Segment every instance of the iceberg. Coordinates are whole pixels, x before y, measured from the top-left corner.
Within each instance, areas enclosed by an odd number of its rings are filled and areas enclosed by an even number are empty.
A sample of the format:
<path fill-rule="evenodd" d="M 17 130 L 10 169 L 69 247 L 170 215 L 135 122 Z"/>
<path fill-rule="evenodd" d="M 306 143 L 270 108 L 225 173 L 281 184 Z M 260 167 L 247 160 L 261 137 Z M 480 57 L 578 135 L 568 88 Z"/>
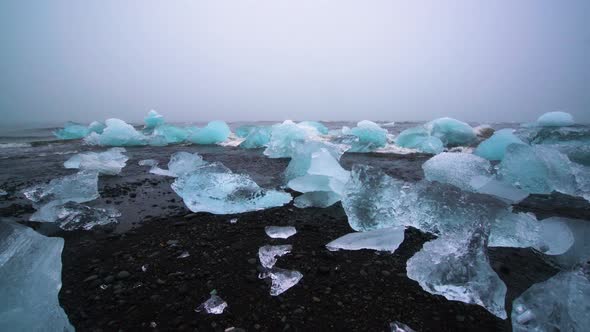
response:
<path fill-rule="evenodd" d="M 407 261 L 407 274 L 410 279 L 417 281 L 424 290 L 433 294 L 441 295 L 448 299 L 482 306 L 493 314 L 503 319 L 507 318 L 505 307 L 506 286 L 491 267 L 485 250 L 487 239 L 487 235 L 484 226 L 470 231 L 451 233 L 426 243 L 420 251 Z"/>
<path fill-rule="evenodd" d="M 343 128 L 343 135 L 350 135 L 358 137 L 358 141 L 354 143 L 348 151 L 351 152 L 369 152 L 387 145 L 387 137 L 388 131 L 382 128 L 377 124 L 371 121 L 364 120 L 357 123 L 357 127 L 350 129 Z"/>
<path fill-rule="evenodd" d="M 89 171 L 83 170 L 75 174 L 52 180 L 47 184 L 33 186 L 24 190 L 25 197 L 33 202 L 33 206 L 38 210 L 30 217 L 30 221 L 50 222 L 54 222 L 58 219 L 56 208 L 68 202 L 72 202 L 81 203 L 91 201 L 99 197 L 98 188 L 98 173 L 95 171 Z"/>
<path fill-rule="evenodd" d="M 445 146 L 467 146 L 473 143 L 476 139 L 475 133 L 472 127 L 466 123 L 452 118 L 444 117 L 432 121 L 426 124 L 425 126 L 428 130 L 431 136 L 439 138 Z"/>
<path fill-rule="evenodd" d="M 271 281 L 271 285 L 270 296 L 278 296 L 297 284 L 303 276 L 299 271 L 274 268 L 269 271 L 261 273 L 259 276 L 260 279 L 264 279 L 269 278 Z"/>
<path fill-rule="evenodd" d="M 0 286 L 0 331 L 75 331 L 64 311 L 60 306 L 58 296 L 62 284 L 61 279 L 62 265 L 61 258 L 64 242 L 62 238 L 43 236 L 29 228 L 15 223 L 0 221 Z"/>
<path fill-rule="evenodd" d="M 356 232 L 347 234 L 337 239 L 332 241 L 326 245 L 327 249 L 331 251 L 342 250 L 356 250 L 367 249 L 379 251 L 388 251 L 394 253 L 404 240 L 405 227 L 390 227 L 392 228 L 387 228 L 364 232 Z"/>
<path fill-rule="evenodd" d="M 513 302 L 511 318 L 513 332 L 559 331 L 586 331 L 590 325 L 590 282 L 587 268 L 579 268 L 572 271 L 565 271 L 559 273 L 545 282 L 534 284 Z"/>
<path fill-rule="evenodd" d="M 295 227 L 291 226 L 266 226 L 265 228 L 265 232 L 269 237 L 274 238 L 286 239 L 296 234 L 297 233 Z"/>
<path fill-rule="evenodd" d="M 283 121 L 283 123 L 272 126 L 270 140 L 267 144 L 267 147 L 263 153 L 270 158 L 291 158 L 298 143 L 302 143 L 310 139 L 315 136 L 319 135 L 319 133 L 315 127 L 305 126 L 300 126 L 290 120 Z"/>
<path fill-rule="evenodd" d="M 241 143 L 240 143 L 239 147 L 247 149 L 251 149 L 260 148 L 266 146 L 269 142 L 271 138 L 271 127 L 256 127 L 251 130 L 245 138 L 245 140 Z"/>
<path fill-rule="evenodd" d="M 514 135 L 514 130 L 510 129 L 504 129 L 497 131 L 489 138 L 479 144 L 474 153 L 476 155 L 486 159 L 494 161 L 503 159 L 507 147 L 512 144 L 525 144 L 521 139 Z"/>
<path fill-rule="evenodd" d="M 303 121 L 298 123 L 299 126 L 303 126 L 312 127 L 318 131 L 321 135 L 326 135 L 329 133 L 329 129 L 326 126 L 319 122 L 315 121 Z"/>
<path fill-rule="evenodd" d="M 53 133 L 58 138 L 63 140 L 78 139 L 86 137 L 90 133 L 89 128 L 83 125 L 73 122 L 67 122 L 63 128 L 58 130 Z"/>
<path fill-rule="evenodd" d="M 145 124 L 145 129 L 153 129 L 160 125 L 164 124 L 165 121 L 163 116 L 161 115 L 156 111 L 154 110 L 150 110 L 152 111 L 149 111 L 147 116 L 144 118 Z"/>
<path fill-rule="evenodd" d="M 203 312 L 203 311 L 209 314 L 215 314 L 217 315 L 222 314 L 225 309 L 228 305 L 222 298 L 214 294 L 210 296 L 210 298 L 200 305 L 195 311 L 199 312 Z"/>
<path fill-rule="evenodd" d="M 122 120 L 113 118 L 105 120 L 106 127 L 101 134 L 96 133 L 92 133 L 85 138 L 85 142 L 91 145 L 114 146 L 131 146 L 146 145 L 148 142 L 148 138 L 136 130 L 133 126 L 128 124 Z"/>
<path fill-rule="evenodd" d="M 215 144 L 223 142 L 227 140 L 231 132 L 229 126 L 223 121 L 211 121 L 205 127 L 196 129 L 189 135 L 188 140 L 194 143 L 199 144 L 205 145 L 210 144 Z"/>
<path fill-rule="evenodd" d="M 156 127 L 153 131 L 153 136 L 160 138 L 166 143 L 162 145 L 179 143 L 183 142 L 187 140 L 190 134 L 188 130 L 182 128 L 167 124 L 163 124 Z M 152 145 L 158 145 L 156 144 L 149 144 Z"/>
<path fill-rule="evenodd" d="M 444 149 L 443 142 L 439 138 L 431 136 L 425 127 L 420 126 L 407 129 L 401 132 L 395 139 L 395 144 L 401 147 L 418 150 L 420 152 L 432 154 L 436 154 L 441 153 Z"/>
<path fill-rule="evenodd" d="M 537 123 L 539 126 L 550 127 L 554 127 L 571 126 L 575 124 L 573 117 L 571 114 L 564 112 L 549 112 L 542 115 L 537 119 Z"/>
<path fill-rule="evenodd" d="M 263 268 L 269 269 L 273 268 L 277 261 L 277 257 L 283 256 L 291 252 L 293 246 L 289 245 L 266 245 L 261 247 L 260 246 L 258 253 L 260 262 Z"/>
<path fill-rule="evenodd" d="M 293 199 L 289 193 L 273 190 L 267 190 L 260 187 L 247 175 L 236 174 L 220 163 L 210 163 L 202 166 L 177 178 L 172 184 L 172 188 L 183 200 L 186 206 L 193 212 L 208 212 L 216 214 L 234 214 L 280 206 L 288 203 Z"/>
<path fill-rule="evenodd" d="M 489 161 L 473 154 L 467 153 L 455 153 L 445 152 L 437 155 L 426 161 L 422 166 L 426 180 L 431 181 L 436 181 L 453 185 L 463 190 L 476 191 L 471 185 L 471 180 L 475 177 L 479 176 L 486 177 L 491 177 L 491 165 Z"/>
<path fill-rule="evenodd" d="M 112 148 L 106 151 L 98 153 L 94 152 L 85 152 L 74 155 L 64 163 L 64 167 L 70 169 L 74 169 L 91 170 L 96 171 L 102 174 L 111 175 L 115 175 L 119 174 L 129 158 L 122 153 L 127 151 L 123 148 Z"/>

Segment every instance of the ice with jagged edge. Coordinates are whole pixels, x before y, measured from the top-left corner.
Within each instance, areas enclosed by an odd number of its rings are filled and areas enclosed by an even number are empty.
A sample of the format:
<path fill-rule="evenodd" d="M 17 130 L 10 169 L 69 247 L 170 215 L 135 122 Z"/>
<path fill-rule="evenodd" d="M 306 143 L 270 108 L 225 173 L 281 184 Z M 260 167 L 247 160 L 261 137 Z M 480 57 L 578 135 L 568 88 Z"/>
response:
<path fill-rule="evenodd" d="M 196 144 L 200 144 L 204 145 L 221 143 L 227 140 L 231 132 L 229 126 L 223 121 L 210 121 L 205 127 L 201 128 L 196 128 L 192 129 L 188 137 L 188 140 Z"/>
<path fill-rule="evenodd" d="M 526 144 L 518 137 L 514 133 L 514 129 L 503 129 L 497 131 L 489 138 L 481 142 L 475 150 L 474 154 L 483 158 L 493 161 L 502 160 L 504 157 L 506 149 L 509 145 L 514 144 Z"/>
<path fill-rule="evenodd" d="M 590 128 L 587 126 L 571 126 L 569 127 L 530 127 L 520 128 L 517 134 L 524 140 L 533 145 L 541 144 L 555 149 L 568 156 L 571 161 L 590 167 Z"/>
<path fill-rule="evenodd" d="M 590 262 L 590 240 L 590 222 L 587 220 L 574 219 L 559 217 L 551 217 L 542 221 L 558 224 L 565 224 L 570 229 L 574 239 L 573 244 L 567 251 L 560 255 L 546 256 L 545 257 L 551 264 L 559 267 L 564 270 L 575 268 L 576 266 Z"/>
<path fill-rule="evenodd" d="M 486 252 L 487 235 L 485 230 L 486 226 L 480 226 L 470 230 L 447 234 L 424 244 L 423 248 L 407 261 L 407 274 L 409 278 L 418 282 L 423 289 L 430 293 L 444 296 L 448 299 L 482 306 L 495 315 L 503 319 L 507 318 L 505 307 L 505 298 L 507 289 L 504 283 L 491 267 Z"/>
<path fill-rule="evenodd" d="M 548 112 L 540 116 L 537 120 L 537 125 L 547 127 L 556 127 L 571 126 L 575 124 L 573 116 L 566 112 L 562 112 L 559 111 L 555 112 Z"/>
<path fill-rule="evenodd" d="M 277 296 L 283 293 L 294 286 L 302 279 L 303 275 L 299 271 L 274 268 L 269 271 L 263 272 L 259 275 L 259 279 L 264 279 L 269 278 L 271 281 L 270 296 Z"/>
<path fill-rule="evenodd" d="M 392 227 L 388 228 L 380 229 L 364 232 L 356 232 L 347 234 L 332 241 L 326 245 L 327 249 L 331 251 L 342 250 L 356 250 L 367 249 L 371 250 L 395 252 L 404 240 L 405 227 Z"/>
<path fill-rule="evenodd" d="M 66 314 L 60 306 L 58 296 L 62 284 L 61 279 L 62 265 L 61 258 L 64 242 L 63 238 L 43 236 L 29 228 L 18 224 L 0 220 L 0 286 L 0 331 L 74 331 L 74 327 L 70 323 Z"/>
<path fill-rule="evenodd" d="M 98 174 L 96 171 L 82 170 L 75 174 L 66 176 L 52 180 L 47 184 L 36 185 L 28 188 L 23 191 L 25 197 L 33 202 L 33 206 L 38 210 L 30 217 L 30 221 L 51 222 L 57 221 L 57 208 L 65 203 L 70 202 L 82 203 L 94 200 L 99 197 L 98 188 Z"/>
<path fill-rule="evenodd" d="M 407 325 L 397 321 L 390 323 L 390 331 L 393 332 L 415 332 L 415 330 L 414 330 Z"/>
<path fill-rule="evenodd" d="M 190 135 L 190 131 L 185 128 L 175 126 L 168 124 L 163 124 L 153 128 L 152 135 L 158 139 L 162 140 L 164 143 L 169 144 L 181 143 L 187 140 Z"/>
<path fill-rule="evenodd" d="M 435 154 L 441 153 L 444 149 L 444 145 L 442 141 L 437 137 L 431 136 L 428 130 L 423 126 L 419 126 L 410 128 L 409 128 L 401 132 L 395 139 L 395 144 L 401 147 L 410 149 L 414 149 L 420 152 L 426 153 Z"/>
<path fill-rule="evenodd" d="M 208 212 L 216 214 L 232 214 L 258 210 L 285 205 L 292 200 L 292 196 L 288 193 L 280 191 L 261 188 L 247 174 L 236 174 L 219 162 L 201 166 L 178 177 L 172 184 L 172 188 L 183 200 L 186 206 L 193 212 Z"/>
<path fill-rule="evenodd" d="M 273 268 L 277 261 L 277 258 L 285 255 L 291 252 L 293 246 L 289 245 L 267 245 L 260 247 L 258 252 L 259 260 L 263 268 L 269 269 Z"/>
<path fill-rule="evenodd" d="M 549 218 L 544 220 L 538 221 L 534 215 L 529 213 L 506 213 L 498 218 L 493 224 L 491 229 L 488 246 L 493 247 L 520 247 L 524 248 L 529 247 L 534 248 L 547 255 L 559 255 L 563 254 L 569 250 L 575 242 L 574 235 L 566 223 L 557 219 Z"/>
<path fill-rule="evenodd" d="M 114 118 L 112 118 L 105 121 L 106 126 L 101 134 L 96 133 L 92 133 L 83 140 L 88 144 L 92 145 L 111 146 L 133 146 L 146 145 L 151 142 L 148 137 L 138 131 L 131 125 L 122 120 Z"/>
<path fill-rule="evenodd" d="M 64 168 L 72 169 L 93 170 L 103 174 L 114 175 L 119 174 L 125 166 L 129 158 L 123 153 L 127 151 L 123 148 L 115 147 L 103 152 L 85 152 L 77 154 L 69 158 L 64 164 Z"/>
<path fill-rule="evenodd" d="M 121 213 L 112 207 L 102 208 L 96 207 L 92 207 L 73 202 L 68 202 L 55 208 L 56 222 L 60 228 L 67 231 L 78 230 L 89 230 L 95 227 L 111 227 L 117 224 L 118 222 L 117 218 L 121 216 Z"/>
<path fill-rule="evenodd" d="M 291 226 L 266 226 L 265 228 L 265 232 L 269 237 L 274 238 L 286 239 L 296 234 L 297 232 L 295 227 Z"/>
<path fill-rule="evenodd" d="M 321 135 L 326 135 L 329 133 L 329 129 L 324 125 L 321 123 L 317 121 L 303 121 L 298 123 L 299 126 L 303 126 L 312 127 L 316 129 Z"/>
<path fill-rule="evenodd" d="M 588 265 L 574 270 L 561 272 L 544 282 L 534 284 L 513 302 L 511 318 L 513 332 L 560 331 L 587 331 L 590 326 L 590 285 Z"/>
<path fill-rule="evenodd" d="M 264 126 L 255 127 L 250 129 L 248 133 L 244 138 L 246 138 L 239 145 L 240 148 L 249 149 L 261 148 L 266 146 L 270 142 L 272 130 L 271 127 Z"/>
<path fill-rule="evenodd" d="M 197 169 L 202 166 L 208 164 L 203 159 L 198 153 L 190 153 L 182 151 L 173 153 L 168 164 L 168 170 L 162 169 L 157 166 L 157 162 L 153 165 L 149 172 L 153 174 L 173 177 L 177 177 L 190 172 Z M 151 161 L 148 163 L 153 164 Z"/>
<path fill-rule="evenodd" d="M 149 110 L 148 115 L 144 118 L 145 124 L 145 129 L 153 129 L 165 123 L 164 117 L 154 110 Z"/>
<path fill-rule="evenodd" d="M 474 129 L 469 124 L 452 118 L 444 117 L 433 120 L 425 125 L 431 136 L 439 138 L 445 146 L 467 146 L 476 141 L 476 135 Z"/>
<path fill-rule="evenodd" d="M 200 305 L 195 311 L 200 312 L 205 312 L 205 313 L 218 315 L 223 313 L 228 306 L 227 302 L 226 302 L 220 297 L 218 295 L 212 294 L 210 298 Z"/>
<path fill-rule="evenodd" d="M 377 124 L 368 120 L 365 120 L 358 122 L 356 127 L 350 129 L 346 127 L 342 129 L 342 135 L 350 135 L 358 137 L 357 141 L 353 143 L 351 147 L 348 151 L 351 152 L 369 152 L 379 148 L 385 147 L 388 141 L 388 130 L 382 128 Z"/>
<path fill-rule="evenodd" d="M 85 138 L 90 132 L 89 127 L 73 122 L 68 122 L 63 126 L 65 127 L 54 132 L 54 134 L 57 138 L 65 140 Z"/>
<path fill-rule="evenodd" d="M 266 144 L 266 148 L 264 154 L 270 158 L 291 158 L 298 143 L 302 143 L 308 140 L 311 140 L 320 135 L 319 130 L 312 126 L 300 125 L 290 120 L 287 120 L 282 123 L 273 125 L 271 129 L 270 141 Z"/>

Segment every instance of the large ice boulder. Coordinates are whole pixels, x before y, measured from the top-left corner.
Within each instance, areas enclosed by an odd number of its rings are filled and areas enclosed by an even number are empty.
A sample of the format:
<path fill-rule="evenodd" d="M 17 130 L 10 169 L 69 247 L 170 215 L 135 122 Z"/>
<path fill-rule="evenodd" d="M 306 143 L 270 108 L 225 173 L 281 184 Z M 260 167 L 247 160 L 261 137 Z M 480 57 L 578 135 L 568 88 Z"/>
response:
<path fill-rule="evenodd" d="M 316 128 L 309 126 L 301 126 L 290 120 L 287 120 L 282 123 L 274 125 L 272 127 L 270 141 L 266 144 L 267 147 L 263 153 L 270 158 L 287 158 L 292 157 L 294 150 L 298 144 L 304 143 L 304 142 L 320 134 Z"/>
<path fill-rule="evenodd" d="M 446 152 L 434 156 L 425 162 L 422 166 L 426 180 L 431 181 L 436 181 L 453 185 L 463 190 L 475 191 L 471 182 L 473 178 L 478 176 L 491 177 L 491 165 L 489 161 L 473 154 L 467 153 L 456 153 Z"/>
<path fill-rule="evenodd" d="M 575 124 L 573 117 L 571 114 L 565 112 L 561 112 L 549 112 L 542 115 L 537 119 L 537 123 L 539 126 L 552 127 L 571 126 Z"/>
<path fill-rule="evenodd" d="M 152 111 L 149 111 L 147 116 L 144 118 L 145 124 L 145 128 L 148 129 L 153 129 L 160 125 L 164 124 L 165 121 L 163 116 L 158 113 L 158 112 L 154 110 L 150 110 Z"/>
<path fill-rule="evenodd" d="M 568 127 L 540 127 L 521 129 L 518 133 L 531 144 L 541 144 L 557 150 L 567 155 L 571 161 L 585 165 L 590 167 L 590 127 L 586 126 L 572 126 Z"/>
<path fill-rule="evenodd" d="M 58 130 L 53 133 L 57 138 L 65 140 L 74 139 L 78 139 L 86 137 L 90 132 L 87 126 L 73 122 L 67 122 L 63 128 Z"/>
<path fill-rule="evenodd" d="M 476 139 L 476 135 L 472 127 L 466 123 L 452 118 L 444 117 L 431 121 L 424 126 L 429 130 L 430 135 L 439 138 L 445 146 L 467 146 L 473 143 Z"/>
<path fill-rule="evenodd" d="M 246 138 L 251 132 L 253 130 L 259 126 L 251 125 L 243 125 L 241 126 L 240 126 L 234 130 L 235 135 L 240 138 Z"/>
<path fill-rule="evenodd" d="M 587 331 L 590 326 L 590 284 L 588 270 L 583 268 L 579 268 L 572 271 L 561 272 L 544 282 L 534 284 L 513 302 L 511 318 L 513 332 L 561 331 Z"/>
<path fill-rule="evenodd" d="M 479 144 L 474 153 L 475 154 L 488 160 L 496 161 L 497 160 L 502 160 L 504 156 L 506 148 L 511 144 L 525 144 L 521 139 L 514 135 L 514 130 L 510 129 L 504 129 L 497 131 L 489 138 Z"/>
<path fill-rule="evenodd" d="M 231 132 L 229 126 L 223 121 L 211 121 L 204 127 L 195 129 L 190 135 L 188 139 L 193 143 L 206 145 L 209 144 L 215 144 L 223 142 L 227 140 Z"/>
<path fill-rule="evenodd" d="M 368 120 L 364 120 L 357 123 L 357 126 L 351 129 L 343 128 L 343 135 L 350 135 L 358 137 L 358 141 L 355 142 L 348 151 L 351 152 L 369 152 L 387 145 L 387 137 L 388 131 L 382 128 L 377 124 Z"/>
<path fill-rule="evenodd" d="M 281 191 L 262 189 L 248 175 L 236 174 L 220 163 L 210 163 L 202 166 L 177 178 L 172 185 L 172 189 L 181 197 L 188 208 L 194 212 L 208 212 L 216 214 L 229 214 L 246 212 L 281 206 L 290 202 L 292 198 L 290 194 Z"/>
<path fill-rule="evenodd" d="M 46 237 L 41 235 L 29 228 L 15 223 L 0 221 L 0 331 L 75 331 L 64 311 L 60 306 L 58 296 L 62 284 L 61 279 L 62 266 L 61 257 L 64 240 L 56 237 Z"/>
<path fill-rule="evenodd" d="M 93 170 L 103 174 L 112 175 L 119 174 L 129 158 L 123 153 L 127 151 L 123 148 L 115 147 L 103 152 L 85 152 L 77 154 L 71 157 L 64 163 L 64 167 L 71 169 Z"/>
<path fill-rule="evenodd" d="M 246 136 L 244 141 L 240 143 L 239 147 L 247 149 L 261 148 L 265 146 L 270 142 L 271 136 L 271 128 L 264 126 L 260 126 L 258 127 L 252 128 Z"/>
<path fill-rule="evenodd" d="M 401 132 L 395 139 L 395 144 L 401 147 L 418 150 L 420 152 L 433 154 L 437 154 L 443 151 L 444 147 L 443 142 L 439 138 L 431 136 L 428 130 L 423 126 L 419 126 L 417 127 L 409 128 Z"/>
<path fill-rule="evenodd" d="M 169 144 L 180 143 L 186 141 L 190 134 L 190 133 L 187 129 L 167 124 L 163 124 L 154 128 L 152 135 L 158 137 L 162 137 L 165 143 Z"/>
<path fill-rule="evenodd" d="M 329 133 L 329 129 L 326 126 L 319 122 L 315 121 L 303 121 L 298 123 L 299 126 L 306 126 L 315 128 L 319 133 L 323 135 L 327 135 Z"/>
<path fill-rule="evenodd" d="M 106 127 L 107 126 L 103 123 L 98 121 L 93 121 L 88 127 L 89 133 L 95 132 L 93 133 L 101 134 L 104 130 Z"/>
<path fill-rule="evenodd" d="M 92 145 L 113 146 L 131 146 L 144 145 L 148 144 L 148 138 L 138 131 L 131 125 L 122 120 L 113 118 L 105 120 L 106 127 L 101 134 L 93 133 L 85 138 L 85 142 Z"/>

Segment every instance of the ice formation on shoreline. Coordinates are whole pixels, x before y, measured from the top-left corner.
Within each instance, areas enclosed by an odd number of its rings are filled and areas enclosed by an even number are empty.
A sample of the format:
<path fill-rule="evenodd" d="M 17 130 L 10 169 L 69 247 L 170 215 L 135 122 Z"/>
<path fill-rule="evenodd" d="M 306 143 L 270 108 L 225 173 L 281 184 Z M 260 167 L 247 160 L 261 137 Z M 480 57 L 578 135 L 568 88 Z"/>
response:
<path fill-rule="evenodd" d="M 196 144 L 204 144 L 204 145 L 220 143 L 226 141 L 230 135 L 231 131 L 228 125 L 223 121 L 210 121 L 205 127 L 201 128 L 197 128 L 193 129 L 188 137 L 188 140 Z"/>
<path fill-rule="evenodd" d="M 352 152 L 369 152 L 379 148 L 384 147 L 387 143 L 387 137 L 388 131 L 382 128 L 377 124 L 368 120 L 365 120 L 358 122 L 356 127 L 349 129 L 344 127 L 341 134 L 355 136 L 359 139 L 352 144 L 351 148 L 347 151 Z"/>
<path fill-rule="evenodd" d="M 537 119 L 537 123 L 539 126 L 550 127 L 556 127 L 571 126 L 575 124 L 573 117 L 570 113 L 562 112 L 556 111 L 558 112 L 549 112 L 542 115 Z"/>
<path fill-rule="evenodd" d="M 502 160 L 504 157 L 506 149 L 509 145 L 514 144 L 525 144 L 521 139 L 514 135 L 514 130 L 510 129 L 503 129 L 497 131 L 489 138 L 481 142 L 475 150 L 474 154 L 484 158 L 491 161 Z"/>
<path fill-rule="evenodd" d="M 220 297 L 214 294 L 212 294 L 210 298 L 200 305 L 195 311 L 200 312 L 205 312 L 205 313 L 218 315 L 223 313 L 228 306 L 227 302 L 226 302 Z"/>
<path fill-rule="evenodd" d="M 271 280 L 271 285 L 270 296 L 278 296 L 297 284 L 301 280 L 303 276 L 299 271 L 274 268 L 268 271 L 262 272 L 259 276 L 260 279 L 267 279 L 267 278 Z"/>
<path fill-rule="evenodd" d="M 277 261 L 277 258 L 285 255 L 291 252 L 293 246 L 289 245 L 266 245 L 261 247 L 260 247 L 258 252 L 259 260 L 263 268 L 268 269 L 273 268 Z"/>
<path fill-rule="evenodd" d="M 269 237 L 274 238 L 286 239 L 296 234 L 297 232 L 294 226 L 266 226 L 265 228 L 265 232 Z"/>
<path fill-rule="evenodd" d="M 96 171 L 103 174 L 112 175 L 119 174 L 124 167 L 129 158 L 122 153 L 127 151 L 123 148 L 112 148 L 103 152 L 85 152 L 77 154 L 71 157 L 64 163 L 64 167 L 70 169 L 78 169 Z"/>
<path fill-rule="evenodd" d="M 326 245 L 327 249 L 331 251 L 344 250 L 356 250 L 367 249 L 371 250 L 395 252 L 404 240 L 405 227 L 390 227 L 392 228 L 387 228 L 364 232 L 356 232 L 347 234 L 336 239 L 330 242 Z"/>
<path fill-rule="evenodd" d="M 152 111 L 149 111 L 147 116 L 144 118 L 145 126 L 146 129 L 153 129 L 165 123 L 164 117 L 154 110 L 150 110 Z"/>

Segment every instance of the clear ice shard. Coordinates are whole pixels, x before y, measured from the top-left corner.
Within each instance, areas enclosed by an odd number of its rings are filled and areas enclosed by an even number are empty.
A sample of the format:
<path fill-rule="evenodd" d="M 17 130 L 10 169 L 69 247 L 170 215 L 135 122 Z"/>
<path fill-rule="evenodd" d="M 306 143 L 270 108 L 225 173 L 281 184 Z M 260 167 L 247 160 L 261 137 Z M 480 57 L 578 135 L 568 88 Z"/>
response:
<path fill-rule="evenodd" d="M 140 160 L 138 163 L 139 166 L 149 166 L 153 167 L 158 165 L 158 161 L 154 159 L 146 159 L 144 160 Z"/>
<path fill-rule="evenodd" d="M 513 332 L 561 331 L 587 331 L 590 326 L 590 283 L 587 266 L 573 270 L 560 272 L 545 282 L 534 284 L 513 302 L 511 318 Z"/>
<path fill-rule="evenodd" d="M 419 126 L 417 127 L 409 128 L 401 132 L 395 139 L 395 144 L 401 147 L 418 150 L 420 152 L 433 154 L 437 154 L 443 152 L 444 146 L 442 142 L 439 138 L 431 136 L 428 130 L 423 126 Z"/>
<path fill-rule="evenodd" d="M 549 112 L 542 115 L 538 118 L 537 123 L 540 126 L 548 127 L 552 127 L 571 126 L 575 124 L 573 117 L 571 114 L 564 112 Z"/>
<path fill-rule="evenodd" d="M 89 230 L 95 227 L 113 226 L 118 223 L 117 218 L 121 216 L 121 213 L 115 209 L 110 207 L 102 208 L 91 207 L 77 203 L 71 202 L 66 203 L 55 208 L 56 217 L 56 221 L 62 229 L 69 231 L 74 230 Z"/>
<path fill-rule="evenodd" d="M 51 180 L 48 184 L 37 185 L 24 190 L 25 197 L 33 202 L 33 206 L 38 210 L 30 217 L 30 221 L 51 222 L 57 221 L 57 208 L 61 205 L 70 202 L 81 203 L 91 201 L 99 197 L 98 188 L 98 172 L 83 170 L 75 174 Z"/>
<path fill-rule="evenodd" d="M 204 312 L 210 314 L 215 314 L 217 315 L 222 314 L 225 309 L 228 305 L 222 298 L 214 294 L 213 293 L 210 298 L 200 305 L 196 310 L 198 312 Z"/>
<path fill-rule="evenodd" d="M 470 183 L 475 176 L 491 177 L 491 165 L 489 161 L 473 154 L 467 153 L 457 153 L 445 152 L 432 157 L 422 165 L 425 177 L 429 181 L 436 181 L 453 185 L 463 190 L 474 191 Z"/>
<path fill-rule="evenodd" d="M 0 221 L 0 286 L 0 331 L 75 331 L 64 311 L 60 306 L 58 296 L 61 286 L 61 277 L 62 267 L 61 256 L 64 243 L 63 239 L 55 237 L 46 237 L 41 235 L 29 228 L 15 223 Z"/>
<path fill-rule="evenodd" d="M 309 126 L 301 126 L 290 120 L 287 120 L 280 124 L 272 125 L 270 140 L 267 144 L 267 147 L 263 153 L 270 158 L 287 158 L 292 157 L 294 150 L 298 143 L 302 143 L 320 134 L 316 128 Z"/>
<path fill-rule="evenodd" d="M 581 264 L 585 264 L 590 261 L 590 240 L 590 222 L 587 220 L 572 219 L 559 217 L 553 217 L 542 220 L 544 222 L 548 222 L 555 223 L 559 227 L 564 227 L 560 224 L 566 224 L 569 228 L 574 238 L 573 245 L 571 245 L 567 251 L 560 255 L 548 256 L 545 257 L 548 261 L 564 270 L 575 268 Z M 567 243 L 566 241 L 562 241 L 560 246 L 564 247 Z M 562 236 L 557 239 L 561 239 L 570 240 L 567 238 Z M 549 233 L 554 233 L 554 230 L 549 230 Z"/>
<path fill-rule="evenodd" d="M 392 228 L 387 228 L 364 232 L 356 232 L 347 234 L 332 241 L 326 245 L 327 249 L 331 251 L 342 250 L 356 250 L 367 249 L 379 251 L 385 251 L 394 252 L 404 240 L 405 227 L 390 227 Z"/>
<path fill-rule="evenodd" d="M 193 212 L 208 212 L 216 214 L 234 214 L 280 206 L 289 203 L 292 199 L 291 194 L 280 191 L 261 188 L 247 175 L 234 173 L 221 163 L 217 162 L 201 166 L 190 172 L 184 174 L 176 179 L 172 184 L 172 188 L 183 200 L 186 206 Z"/>
<path fill-rule="evenodd" d="M 168 164 L 168 170 L 162 169 L 157 166 L 157 161 L 148 161 L 150 167 L 151 165 L 152 167 L 149 172 L 153 174 L 173 177 L 177 177 L 195 170 L 204 165 L 208 163 L 197 153 L 190 154 L 192 153 L 182 151 L 173 153 Z"/>
<path fill-rule="evenodd" d="M 293 246 L 289 245 L 267 245 L 260 247 L 258 252 L 259 258 L 261 264 L 263 268 L 269 269 L 273 268 L 277 261 L 277 258 L 285 255 L 291 252 Z"/>
<path fill-rule="evenodd" d="M 313 207 L 322 208 L 326 208 L 336 203 L 342 199 L 340 195 L 330 191 L 315 191 L 313 192 L 308 192 L 296 197 L 294 200 L 294 205 L 299 208 L 308 208 Z"/>
<path fill-rule="evenodd" d="M 286 239 L 296 234 L 297 232 L 294 226 L 266 226 L 265 228 L 265 232 L 269 237 L 274 238 Z"/>
<path fill-rule="evenodd" d="M 127 151 L 123 148 L 119 148 L 112 148 L 103 152 L 85 152 L 77 154 L 68 159 L 64 164 L 64 167 L 70 169 L 77 169 L 98 171 L 100 173 L 110 175 L 114 175 L 119 174 L 126 165 L 126 163 L 129 158 L 123 153 Z"/>
<path fill-rule="evenodd" d="M 505 307 L 506 286 L 491 267 L 485 251 L 486 242 L 485 226 L 471 231 L 460 232 L 447 234 L 424 244 L 423 248 L 407 261 L 407 274 L 410 279 L 417 281 L 424 290 L 430 293 L 441 295 L 448 299 L 482 306 L 493 314 L 503 319 L 507 318 Z"/>
<path fill-rule="evenodd" d="M 250 149 L 261 148 L 267 145 L 271 138 L 271 127 L 261 126 L 252 128 L 246 136 L 244 141 L 240 143 L 239 147 L 246 149 Z"/>
<path fill-rule="evenodd" d="M 278 296 L 297 284 L 303 276 L 299 271 L 281 269 L 277 268 L 273 268 L 272 270 L 265 272 L 261 273 L 259 276 L 260 279 L 264 279 L 269 278 L 271 281 L 271 285 L 270 296 Z"/>
<path fill-rule="evenodd" d="M 342 134 L 346 135 L 350 135 L 358 137 L 358 141 L 354 142 L 350 149 L 347 151 L 352 152 L 369 152 L 387 145 L 387 137 L 388 131 L 382 128 L 377 124 L 368 120 L 364 120 L 357 123 L 357 126 L 351 129 L 343 128 Z"/>
<path fill-rule="evenodd" d="M 210 121 L 205 127 L 201 128 L 197 128 L 192 131 L 188 138 L 188 140 L 194 143 L 199 144 L 207 145 L 208 144 L 215 144 L 223 142 L 227 140 L 231 132 L 229 126 L 223 121 Z"/>
<path fill-rule="evenodd" d="M 84 125 L 72 122 L 67 122 L 63 128 L 58 130 L 53 133 L 58 138 L 63 140 L 78 139 L 86 137 L 90 132 L 88 128 Z"/>
<path fill-rule="evenodd" d="M 390 324 L 390 330 L 392 332 L 415 332 L 415 330 L 414 330 L 405 324 L 401 323 L 401 322 L 396 321 L 391 323 Z"/>
<path fill-rule="evenodd" d="M 147 137 L 138 131 L 131 125 L 122 120 L 113 118 L 105 121 L 106 126 L 101 134 L 96 133 L 92 133 L 84 139 L 86 143 L 91 145 L 112 146 L 135 146 L 146 145 L 149 141 Z"/>
<path fill-rule="evenodd" d="M 515 204 L 520 202 L 530 195 L 525 191 L 515 187 L 512 185 L 487 176 L 476 176 L 470 179 L 469 185 L 474 191 L 483 194 L 490 195 L 510 204 Z"/>
<path fill-rule="evenodd" d="M 479 156 L 488 160 L 495 161 L 504 159 L 505 152 L 507 147 L 512 144 L 525 144 L 521 139 L 514 135 L 514 130 L 510 129 L 503 129 L 497 131 L 489 138 L 480 143 L 476 149 L 475 148 L 474 154 Z"/>
<path fill-rule="evenodd" d="M 150 110 L 152 111 L 149 111 L 147 116 L 144 118 L 145 124 L 145 128 L 148 129 L 153 129 L 160 125 L 164 124 L 165 121 L 163 116 L 158 113 L 158 112 L 154 110 Z"/>

